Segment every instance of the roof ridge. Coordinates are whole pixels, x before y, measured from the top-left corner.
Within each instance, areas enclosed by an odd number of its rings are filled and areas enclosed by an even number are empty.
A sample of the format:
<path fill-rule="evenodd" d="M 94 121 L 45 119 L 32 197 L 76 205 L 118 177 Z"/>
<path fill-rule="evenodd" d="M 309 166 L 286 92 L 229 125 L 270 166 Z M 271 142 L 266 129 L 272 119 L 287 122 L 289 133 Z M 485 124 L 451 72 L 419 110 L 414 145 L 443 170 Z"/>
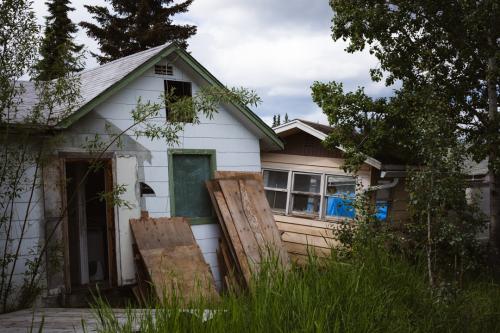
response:
<path fill-rule="evenodd" d="M 161 45 L 144 50 L 131 54 L 127 56 L 116 59 L 98 66 L 93 68 L 85 69 L 77 74 L 82 74 L 90 72 L 95 70 L 104 68 L 108 66 L 124 60 L 125 59 L 135 56 L 143 54 L 149 52 L 151 52 L 156 49 L 161 50 L 166 47 L 170 46 L 173 43 L 166 43 Z"/>

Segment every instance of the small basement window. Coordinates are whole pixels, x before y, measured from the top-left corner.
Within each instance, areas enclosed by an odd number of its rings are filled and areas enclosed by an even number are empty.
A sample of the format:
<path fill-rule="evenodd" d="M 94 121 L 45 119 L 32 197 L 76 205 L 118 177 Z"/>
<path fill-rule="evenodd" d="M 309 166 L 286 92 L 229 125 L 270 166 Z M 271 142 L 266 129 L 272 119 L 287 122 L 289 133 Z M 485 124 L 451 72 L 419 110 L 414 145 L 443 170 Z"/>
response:
<path fill-rule="evenodd" d="M 154 191 L 150 186 L 143 182 L 140 182 L 140 193 L 141 197 L 150 197 L 155 196 L 155 192 Z"/>
<path fill-rule="evenodd" d="M 170 96 L 173 98 L 168 102 L 176 102 L 184 98 L 192 98 L 192 86 L 191 82 L 180 81 L 168 80 L 164 80 L 165 90 L 165 94 Z M 168 109 L 168 104 L 167 102 L 166 115 L 166 119 L 172 121 L 177 122 L 181 122 L 192 123 L 194 116 L 191 112 L 187 111 L 187 114 L 174 115 L 172 111 Z"/>

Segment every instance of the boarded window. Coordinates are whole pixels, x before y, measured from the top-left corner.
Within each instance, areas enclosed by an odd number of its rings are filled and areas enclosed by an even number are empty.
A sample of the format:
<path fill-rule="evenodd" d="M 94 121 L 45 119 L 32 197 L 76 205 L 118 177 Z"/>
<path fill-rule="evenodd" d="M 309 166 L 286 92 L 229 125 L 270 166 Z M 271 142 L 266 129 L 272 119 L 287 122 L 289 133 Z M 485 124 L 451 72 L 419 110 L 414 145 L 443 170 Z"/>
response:
<path fill-rule="evenodd" d="M 190 102 L 186 98 L 192 98 L 192 86 L 191 82 L 178 81 L 168 80 L 164 80 L 165 88 L 165 95 L 171 96 L 170 102 L 174 102 L 173 103 L 181 101 Z M 194 110 L 191 108 L 186 108 L 181 111 L 181 110 L 169 108 L 167 101 L 166 116 L 167 120 L 175 122 L 184 122 L 189 123 L 193 122 L 194 114 L 193 115 Z"/>
<path fill-rule="evenodd" d="M 171 160 L 173 188 L 173 200 L 171 201 L 174 205 L 173 210 L 174 216 L 179 216 L 191 218 L 192 222 L 196 222 L 203 218 L 209 218 L 213 215 L 211 203 L 208 192 L 205 185 L 205 181 L 210 179 L 212 175 L 212 166 L 211 155 L 186 154 L 173 154 Z"/>

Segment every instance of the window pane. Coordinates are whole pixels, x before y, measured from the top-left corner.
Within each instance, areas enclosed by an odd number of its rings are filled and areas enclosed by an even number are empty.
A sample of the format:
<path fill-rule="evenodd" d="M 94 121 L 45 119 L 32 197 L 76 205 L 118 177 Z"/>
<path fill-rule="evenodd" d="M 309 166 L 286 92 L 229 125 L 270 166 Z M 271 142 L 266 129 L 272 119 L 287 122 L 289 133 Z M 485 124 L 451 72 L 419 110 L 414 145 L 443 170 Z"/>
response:
<path fill-rule="evenodd" d="M 194 217 L 208 217 L 212 216 L 212 208 L 209 195 L 205 185 L 205 181 L 211 178 L 210 157 L 209 155 L 174 154 L 172 159 L 173 165 L 168 167 L 173 167 L 174 196 L 175 216 Z"/>
<path fill-rule="evenodd" d="M 326 195 L 337 195 L 335 196 L 344 195 L 350 195 L 355 193 L 355 189 L 356 185 L 354 177 L 348 176 L 330 176 L 330 175 L 326 177 Z"/>
<path fill-rule="evenodd" d="M 314 196 L 299 194 L 293 194 L 293 211 L 306 213 L 313 214 L 317 215 L 319 211 L 320 201 L 320 196 Z"/>
<path fill-rule="evenodd" d="M 343 196 L 339 197 L 335 196 L 327 197 L 325 199 L 326 206 L 326 210 L 325 215 L 328 217 L 340 217 L 355 218 L 355 210 L 353 206 L 354 195 L 349 196 Z"/>
<path fill-rule="evenodd" d="M 306 174 L 294 174 L 294 183 L 293 190 L 303 192 L 320 193 L 320 189 L 321 177 L 320 175 Z"/>
<path fill-rule="evenodd" d="M 287 193 L 278 191 L 266 190 L 266 196 L 271 208 L 274 210 L 283 210 L 283 212 L 286 208 L 286 205 Z"/>
<path fill-rule="evenodd" d="M 263 174 L 265 187 L 273 188 L 286 189 L 287 189 L 288 177 L 288 172 L 280 171 L 278 171 L 264 170 Z"/>

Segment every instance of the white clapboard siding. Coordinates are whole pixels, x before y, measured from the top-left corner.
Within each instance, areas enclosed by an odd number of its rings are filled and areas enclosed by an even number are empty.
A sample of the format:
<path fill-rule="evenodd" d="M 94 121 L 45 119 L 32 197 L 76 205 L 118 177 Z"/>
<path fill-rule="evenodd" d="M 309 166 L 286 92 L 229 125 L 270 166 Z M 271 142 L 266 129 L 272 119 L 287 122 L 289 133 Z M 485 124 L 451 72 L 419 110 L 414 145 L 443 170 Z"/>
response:
<path fill-rule="evenodd" d="M 137 179 L 149 185 L 155 191 L 155 196 L 140 198 L 140 210 L 147 210 L 151 217 L 170 217 L 170 204 L 168 158 L 168 150 L 172 148 L 193 149 L 211 149 L 216 151 L 217 169 L 231 171 L 261 171 L 260 146 L 258 137 L 241 122 L 230 110 L 221 106 L 211 119 L 200 114 L 200 125 L 186 125 L 184 130 L 178 133 L 179 144 L 169 147 L 163 139 L 154 140 L 144 137 L 136 137 L 134 130 L 128 130 L 123 138 L 121 147 L 115 146 L 110 150 L 137 157 Z M 157 102 L 164 92 L 164 79 L 184 80 L 193 82 L 193 94 L 198 90 L 198 79 L 190 77 L 179 68 L 174 67 L 174 76 L 165 76 L 155 75 L 153 69 L 132 82 L 73 125 L 67 135 L 66 143 L 61 146 L 60 150 L 75 151 L 87 138 L 92 139 L 96 133 L 105 141 L 110 139 L 109 132 L 118 133 L 125 130 L 132 124 L 131 113 L 140 97 L 143 102 Z M 220 287 L 220 277 L 216 254 L 220 232 L 217 224 L 191 226 L 207 264 L 208 262 Z M 122 237 L 118 256 L 126 256 L 127 258 L 117 258 L 122 267 L 123 282 L 132 281 L 133 269 L 131 254 L 123 250 L 126 248 L 132 250 L 131 242 Z M 159 124 L 164 123 L 165 112 L 161 109 L 160 116 L 152 122 Z M 128 215 L 125 221 L 116 221 L 117 225 L 128 225 Z M 124 268 L 126 262 L 130 267 Z M 117 164 L 115 172 L 119 172 Z"/>

